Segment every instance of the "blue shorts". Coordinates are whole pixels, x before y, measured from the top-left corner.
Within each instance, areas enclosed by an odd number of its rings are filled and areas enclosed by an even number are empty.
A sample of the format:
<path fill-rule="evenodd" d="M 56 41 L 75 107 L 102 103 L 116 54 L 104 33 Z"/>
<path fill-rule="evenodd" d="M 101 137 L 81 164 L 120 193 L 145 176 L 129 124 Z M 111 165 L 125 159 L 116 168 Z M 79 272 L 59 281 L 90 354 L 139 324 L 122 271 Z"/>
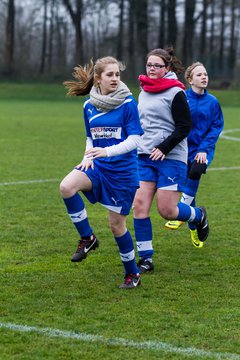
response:
<path fill-rule="evenodd" d="M 139 173 L 140 181 L 144 181 L 155 182 L 158 189 L 166 190 L 179 191 L 183 191 L 187 176 L 187 164 L 181 161 L 164 159 L 163 161 L 158 160 L 156 161 L 149 159 L 149 155 L 140 155 L 138 159 L 139 167 Z"/>
<path fill-rule="evenodd" d="M 88 200 L 93 204 L 99 202 L 103 206 L 109 210 L 124 215 L 128 215 L 132 207 L 133 200 L 138 186 L 131 186 L 127 187 L 125 182 L 121 188 L 113 186 L 112 182 L 99 168 L 95 162 L 94 169 L 89 168 L 87 171 L 83 171 L 88 177 L 91 181 L 93 187 L 91 191 L 83 191 L 83 193 Z"/>

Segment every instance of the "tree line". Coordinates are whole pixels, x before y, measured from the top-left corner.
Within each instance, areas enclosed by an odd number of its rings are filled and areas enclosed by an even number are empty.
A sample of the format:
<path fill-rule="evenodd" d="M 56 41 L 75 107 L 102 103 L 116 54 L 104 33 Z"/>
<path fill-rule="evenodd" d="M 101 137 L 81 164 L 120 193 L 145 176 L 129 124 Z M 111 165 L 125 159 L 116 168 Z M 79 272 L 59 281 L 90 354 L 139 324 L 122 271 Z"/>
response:
<path fill-rule="evenodd" d="M 127 75 L 131 80 L 135 80 L 138 74 L 144 71 L 145 56 L 152 48 L 173 46 L 176 54 L 182 61 L 184 66 L 188 66 L 192 62 L 197 60 L 203 62 L 212 76 L 223 84 L 240 83 L 239 64 L 240 45 L 239 41 L 240 31 L 240 0 L 99 0 L 0 0 L 0 32 L 2 41 L 0 45 L 0 72 L 2 78 L 15 78 L 32 79 L 43 78 L 52 80 L 65 76 L 77 64 L 84 64 L 91 58 L 95 59 L 102 56 L 111 55 L 116 57 L 127 65 Z"/>

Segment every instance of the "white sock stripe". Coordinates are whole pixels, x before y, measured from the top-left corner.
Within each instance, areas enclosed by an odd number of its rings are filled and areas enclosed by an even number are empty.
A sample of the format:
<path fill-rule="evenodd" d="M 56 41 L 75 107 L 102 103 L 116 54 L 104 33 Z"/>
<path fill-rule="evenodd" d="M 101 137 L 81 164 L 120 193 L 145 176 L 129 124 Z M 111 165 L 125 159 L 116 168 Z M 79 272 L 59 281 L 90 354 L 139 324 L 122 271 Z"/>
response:
<path fill-rule="evenodd" d="M 190 205 L 192 202 L 194 198 L 193 196 L 188 195 L 184 193 L 182 193 L 182 196 L 180 202 L 185 204 Z"/>
<path fill-rule="evenodd" d="M 188 220 L 190 222 L 191 222 L 195 219 L 196 215 L 195 209 L 191 206 L 190 205 L 191 213 L 191 214 Z"/>
<path fill-rule="evenodd" d="M 133 260 L 135 257 L 135 253 L 134 248 L 133 250 L 127 253 L 120 253 L 121 260 L 124 262 L 127 262 Z"/>
<path fill-rule="evenodd" d="M 85 208 L 79 212 L 75 213 L 69 214 L 69 216 L 73 223 L 81 222 L 82 221 L 87 218 L 87 213 Z"/>
<path fill-rule="evenodd" d="M 152 244 L 152 240 L 147 240 L 149 241 L 138 241 L 136 242 L 138 251 L 154 250 L 153 249 Z"/>

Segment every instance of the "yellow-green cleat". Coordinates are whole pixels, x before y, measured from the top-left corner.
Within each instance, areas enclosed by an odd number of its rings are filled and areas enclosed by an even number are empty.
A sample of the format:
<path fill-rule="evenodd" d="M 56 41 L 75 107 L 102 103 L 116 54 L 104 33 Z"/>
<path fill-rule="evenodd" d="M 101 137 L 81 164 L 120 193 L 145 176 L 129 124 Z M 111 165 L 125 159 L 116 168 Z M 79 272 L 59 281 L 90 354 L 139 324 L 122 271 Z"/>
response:
<path fill-rule="evenodd" d="M 168 221 L 166 224 L 165 222 L 165 227 L 170 229 L 172 230 L 176 230 L 185 222 L 181 221 L 175 220 L 172 220 Z"/>
<path fill-rule="evenodd" d="M 190 229 L 191 240 L 194 247 L 198 248 L 202 248 L 204 244 L 203 242 L 199 240 L 198 236 L 197 229 L 192 230 Z"/>

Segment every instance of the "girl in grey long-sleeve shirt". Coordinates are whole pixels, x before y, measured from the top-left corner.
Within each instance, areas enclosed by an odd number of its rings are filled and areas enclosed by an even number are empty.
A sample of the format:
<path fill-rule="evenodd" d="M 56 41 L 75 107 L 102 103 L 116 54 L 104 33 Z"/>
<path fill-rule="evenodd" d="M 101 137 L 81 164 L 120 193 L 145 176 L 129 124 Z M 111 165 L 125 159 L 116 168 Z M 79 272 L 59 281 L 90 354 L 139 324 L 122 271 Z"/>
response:
<path fill-rule="evenodd" d="M 139 109 L 141 125 L 144 131 L 138 150 L 140 183 L 140 187 L 137 191 L 134 202 L 134 227 L 139 257 L 138 266 L 141 273 L 154 270 L 152 259 L 153 252 L 152 239 L 152 228 L 150 216 L 151 206 L 156 193 L 158 213 L 165 219 L 187 221 L 196 225 L 199 240 L 204 241 L 208 236 L 209 231 L 205 207 L 195 208 L 179 202 L 179 197 L 185 183 L 187 174 L 187 143 L 186 138 L 191 129 L 191 117 L 183 85 L 177 78 L 176 74 L 184 70 L 179 60 L 174 56 L 173 48 L 152 50 L 147 56 L 146 75 L 140 75 L 139 78 L 142 90 L 139 96 Z"/>

